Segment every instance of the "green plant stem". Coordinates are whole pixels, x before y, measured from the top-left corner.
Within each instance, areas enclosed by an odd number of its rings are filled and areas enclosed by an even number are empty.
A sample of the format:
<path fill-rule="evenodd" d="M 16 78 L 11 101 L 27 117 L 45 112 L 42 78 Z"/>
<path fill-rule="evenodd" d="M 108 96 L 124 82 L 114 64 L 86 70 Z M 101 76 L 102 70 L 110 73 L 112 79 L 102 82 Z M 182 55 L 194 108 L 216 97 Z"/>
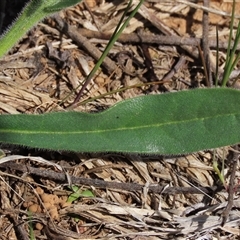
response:
<path fill-rule="evenodd" d="M 76 4 L 82 0 L 63 0 L 65 1 L 57 0 L 32 0 L 26 5 L 15 22 L 13 24 L 0 38 L 0 58 L 4 56 L 14 45 L 17 42 L 38 22 L 49 15 L 54 13 L 65 8 Z"/>
<path fill-rule="evenodd" d="M 216 53 L 216 65 L 215 76 L 216 78 L 215 83 L 215 87 L 217 87 L 219 82 L 219 75 L 218 77 L 219 71 L 219 39 L 218 28 L 218 24 L 216 27 L 216 42 L 217 46 Z"/>
<path fill-rule="evenodd" d="M 217 175 L 218 175 L 219 179 L 225 188 L 226 188 L 226 184 L 224 176 L 224 173 L 220 171 L 218 167 L 218 163 L 216 159 L 216 152 L 214 149 L 213 162 L 213 168 Z M 224 159 L 223 161 L 223 165 L 224 165 Z M 223 166 L 222 167 L 223 170 Z"/>
<path fill-rule="evenodd" d="M 107 55 L 123 31 L 129 23 L 129 22 L 134 15 L 135 15 L 142 4 L 143 4 L 144 0 L 140 0 L 140 1 L 136 7 L 131 13 L 121 27 L 121 25 L 127 13 L 131 6 L 132 2 L 132 0 L 130 0 L 125 10 L 123 15 L 120 20 L 114 32 L 103 53 L 98 61 L 90 73 L 87 77 L 84 84 L 83 85 L 76 98 L 73 103 L 69 106 L 70 108 L 74 106 L 80 99 L 86 87 L 101 65 Z M 65 101 L 67 97 L 70 97 L 68 96 L 64 99 Z"/>
<path fill-rule="evenodd" d="M 87 103 L 94 101 L 98 99 L 100 99 L 106 96 L 116 94 L 114 93 L 119 93 L 125 91 L 129 89 L 138 88 L 146 86 L 153 85 L 163 84 L 165 82 L 169 82 L 167 79 L 166 81 L 162 81 L 150 82 L 142 83 L 129 86 L 120 88 L 115 90 L 113 90 L 103 94 L 90 98 L 79 103 L 78 105 L 85 105 Z"/>
<path fill-rule="evenodd" d="M 239 21 L 236 34 L 233 45 L 233 47 L 231 47 L 231 42 L 233 34 L 234 21 L 235 5 L 235 0 L 233 2 L 231 21 L 230 26 L 230 32 L 228 42 L 228 47 L 227 52 L 226 61 L 224 69 L 223 77 L 222 82 L 222 86 L 225 87 L 234 68 L 238 62 L 240 58 L 240 54 L 239 52 L 236 56 L 235 53 L 236 53 L 238 44 L 240 40 L 240 21 Z"/>
<path fill-rule="evenodd" d="M 17 20 L 18 21 L 15 21 L 10 30 L 9 30 L 4 34 L 0 40 L 1 45 L 0 50 L 0 57 L 1 57 L 5 54 L 13 47 L 17 40 L 21 39 L 22 36 L 37 22 L 42 19 L 45 15 L 43 15 L 42 10 L 43 10 L 42 6 L 41 1 L 33 1 L 28 3 L 22 12 Z M 34 14 L 30 14 L 33 13 L 34 11 Z"/>

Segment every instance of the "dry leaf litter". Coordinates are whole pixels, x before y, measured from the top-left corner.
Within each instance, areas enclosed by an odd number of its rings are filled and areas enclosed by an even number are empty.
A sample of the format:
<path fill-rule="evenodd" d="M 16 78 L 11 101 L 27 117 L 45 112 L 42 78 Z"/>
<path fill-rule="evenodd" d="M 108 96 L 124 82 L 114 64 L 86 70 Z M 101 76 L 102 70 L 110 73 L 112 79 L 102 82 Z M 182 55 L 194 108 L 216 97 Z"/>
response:
<path fill-rule="evenodd" d="M 237 185 L 239 181 L 239 167 L 236 173 L 236 188 L 232 209 L 226 222 L 223 226 L 221 216 L 227 204 L 228 194 L 212 167 L 213 155 L 221 165 L 225 159 L 224 173 L 228 182 L 230 164 L 234 150 L 229 147 L 221 149 L 205 151 L 185 156 L 171 157 L 110 154 L 79 154 L 36 150 L 2 145 L 2 149 L 6 155 L 5 162 L 0 165 L 1 172 L 0 177 L 0 239 L 30 239 L 30 228 L 36 239 L 198 239 L 239 239 L 240 235 L 240 203 Z M 84 81 L 99 57 L 98 53 L 103 51 L 127 4 L 123 1 L 108 1 L 88 0 L 43 21 L 36 26 L 0 61 L 0 110 L 2 114 L 14 114 L 25 113 L 36 114 L 54 111 L 64 111 L 75 98 Z M 162 1 L 148 0 L 141 8 L 135 18 L 131 20 L 120 40 L 113 47 L 107 60 L 88 85 L 74 111 L 99 112 L 122 100 L 144 94 L 159 94 L 169 91 L 178 91 L 186 89 L 207 86 L 206 80 L 199 54 L 199 50 L 196 45 L 162 44 L 155 42 L 151 44 L 130 41 L 136 34 L 144 37 L 147 42 L 159 36 L 165 36 L 167 42 L 171 39 L 202 38 L 202 29 L 203 3 L 199 1 Z M 214 44 L 216 40 L 216 25 L 218 25 L 220 42 L 226 42 L 229 34 L 229 17 L 232 5 L 232 1 L 210 1 L 209 14 L 209 41 Z M 67 186 L 76 185 L 83 191 L 90 190 L 96 197 L 81 197 L 71 203 L 66 202 L 71 192 Z M 222 72 L 227 52 L 221 48 L 219 61 L 220 73 Z M 215 66 L 216 47 L 212 46 L 210 53 L 211 64 Z M 68 24 L 69 33 L 61 29 L 61 23 Z M 240 3 L 236 4 L 236 16 L 240 16 Z M 152 64 L 154 72 L 148 67 Z M 146 48 L 150 57 L 146 57 Z M 235 86 L 240 86 L 237 79 Z M 134 0 L 133 6 L 139 2 Z M 46 160 L 56 164 L 49 164 Z"/>

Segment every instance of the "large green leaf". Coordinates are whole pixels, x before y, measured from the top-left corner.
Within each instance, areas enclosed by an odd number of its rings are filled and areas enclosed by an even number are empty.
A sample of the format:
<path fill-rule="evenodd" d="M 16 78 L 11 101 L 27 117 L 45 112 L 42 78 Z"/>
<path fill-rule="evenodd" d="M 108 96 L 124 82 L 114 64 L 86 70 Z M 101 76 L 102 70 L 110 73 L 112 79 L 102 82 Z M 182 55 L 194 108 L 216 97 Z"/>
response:
<path fill-rule="evenodd" d="M 168 155 L 175 154 L 182 154 L 239 143 L 240 141 L 240 91 L 232 89 L 222 88 L 217 89 L 201 89 L 156 95 L 143 96 L 127 100 L 119 103 L 104 112 L 94 114 L 75 112 L 65 112 L 51 113 L 39 115 L 0 115 L 0 142 L 21 145 L 30 147 L 57 150 L 63 150 L 79 152 L 113 152 Z"/>

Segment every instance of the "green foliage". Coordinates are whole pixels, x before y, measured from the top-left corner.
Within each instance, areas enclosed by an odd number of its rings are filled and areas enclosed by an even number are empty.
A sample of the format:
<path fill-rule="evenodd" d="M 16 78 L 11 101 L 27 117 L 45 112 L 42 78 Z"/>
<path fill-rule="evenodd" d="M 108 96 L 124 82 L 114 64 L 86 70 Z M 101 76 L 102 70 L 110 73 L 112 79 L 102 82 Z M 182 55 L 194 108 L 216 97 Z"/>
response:
<path fill-rule="evenodd" d="M 28 226 L 29 224 L 29 232 L 30 240 L 35 240 L 35 236 L 33 226 L 33 219 L 32 212 L 29 211 L 28 214 L 29 222 Z"/>
<path fill-rule="evenodd" d="M 138 97 L 121 102 L 103 112 L 95 114 L 76 112 L 65 112 L 51 113 L 39 115 L 0 115 L 0 142 L 21 145 L 30 147 L 57 150 L 63 150 L 79 152 L 114 152 L 169 155 L 176 154 L 184 154 L 205 149 L 215 148 L 240 142 L 240 92 L 237 90 L 224 88 L 200 89 L 157 95 L 151 95 Z"/>
<path fill-rule="evenodd" d="M 72 190 L 72 192 L 69 196 L 67 200 L 67 202 L 73 203 L 71 202 L 75 201 L 80 198 L 85 197 L 94 197 L 94 195 L 92 191 L 88 190 L 86 190 L 82 191 L 79 187 L 74 185 L 74 187 L 73 185 L 70 189 Z"/>
<path fill-rule="evenodd" d="M 0 58 L 5 54 L 13 47 L 15 43 L 21 39 L 25 33 L 29 30 L 38 22 L 49 15 L 61 10 L 65 8 L 77 4 L 83 0 L 33 0 L 28 3 L 20 14 L 18 18 L 14 23 L 9 30 L 4 33 L 0 39 Z"/>
<path fill-rule="evenodd" d="M 240 91 L 224 88 L 220 89 L 200 89 L 167 94 L 143 96 L 121 102 L 101 113 L 91 114 L 76 112 L 65 112 L 36 115 L 0 115 L 0 142 L 25 146 L 35 148 L 81 152 L 112 152 L 172 155 L 182 154 L 239 143 L 240 139 Z M 0 40 L 0 57 L 4 55 L 33 25 L 48 15 L 82 1 L 72 0 L 51 0 L 47 1 L 41 0 L 31 0 L 26 6 L 12 27 Z M 112 40 L 108 45 L 106 50 L 97 66 L 98 68 L 110 48 L 130 19 L 129 17 L 122 26 L 118 25 Z M 234 57 L 235 43 L 233 49 L 228 51 L 228 57 L 227 61 L 229 68 L 226 72 L 231 73 L 240 56 Z M 130 15 L 132 17 L 143 2 L 142 0 Z M 238 27 L 236 39 L 240 39 L 240 26 Z"/>
<path fill-rule="evenodd" d="M 231 45 L 233 34 L 234 23 L 235 7 L 235 0 L 233 2 L 231 21 L 230 26 L 230 33 L 228 41 L 228 46 L 226 59 L 223 76 L 222 85 L 224 87 L 225 87 L 227 83 L 232 72 L 240 59 L 240 54 L 238 51 L 237 53 L 237 48 L 240 41 L 240 22 L 239 20 L 238 25 L 234 41 L 232 47 Z"/>
<path fill-rule="evenodd" d="M 70 6 L 76 5 L 77 4 L 83 0 L 67 0 L 63 1 L 61 0 L 55 1 L 57 0 L 49 1 L 50 0 L 44 2 L 48 2 L 48 7 L 47 5 L 44 9 L 45 14 L 49 13 L 53 13 L 69 7 Z M 51 4 L 52 2 L 52 6 Z"/>

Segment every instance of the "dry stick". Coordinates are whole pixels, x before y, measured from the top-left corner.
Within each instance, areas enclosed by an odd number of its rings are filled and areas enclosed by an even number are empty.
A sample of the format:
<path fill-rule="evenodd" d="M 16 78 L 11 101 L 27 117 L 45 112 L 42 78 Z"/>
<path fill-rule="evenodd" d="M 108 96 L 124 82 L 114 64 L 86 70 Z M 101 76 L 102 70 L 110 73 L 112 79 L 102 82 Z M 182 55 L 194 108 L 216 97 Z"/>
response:
<path fill-rule="evenodd" d="M 198 48 L 199 56 L 202 62 L 203 66 L 204 73 L 206 78 L 206 85 L 209 87 L 208 73 L 206 63 L 205 56 L 204 58 L 203 52 L 200 45 L 198 45 Z"/>
<path fill-rule="evenodd" d="M 203 11 L 203 28 L 202 39 L 203 49 L 203 53 L 205 64 L 206 70 L 205 68 L 206 84 L 209 87 L 213 86 L 212 85 L 212 79 L 211 66 L 209 54 L 210 53 L 209 44 L 209 36 L 208 38 L 209 30 L 209 15 L 207 11 Z M 209 0 L 204 0 L 203 2 L 204 6 L 208 8 L 209 6 Z"/>
<path fill-rule="evenodd" d="M 81 89 L 77 95 L 74 101 L 70 106 L 71 107 L 75 105 L 78 103 L 82 95 L 84 90 L 87 86 L 91 79 L 95 74 L 98 69 L 102 64 L 107 55 L 110 51 L 113 46 L 120 35 L 129 23 L 131 18 L 135 15 L 142 4 L 143 4 L 144 0 L 140 0 L 139 2 L 134 9 L 127 18 L 128 19 L 124 20 L 128 11 L 129 11 L 132 4 L 132 0 L 130 0 L 125 10 L 116 27 L 113 33 L 113 35 L 111 39 L 106 46 L 106 47 L 101 56 L 92 70 L 88 75 Z"/>
<path fill-rule="evenodd" d="M 85 7 L 89 13 L 94 23 L 98 30 L 100 30 L 100 27 L 98 21 L 97 22 L 92 11 L 91 12 L 91 7 L 90 9 L 89 5 L 87 1 L 83 1 L 83 3 Z"/>
<path fill-rule="evenodd" d="M 158 18 L 152 13 L 148 10 L 146 6 L 142 5 L 139 10 L 139 12 L 142 16 L 148 20 L 156 27 L 162 32 L 166 35 L 167 35 L 172 38 L 178 37 L 177 36 L 173 30 L 164 25 L 160 19 Z M 186 46 L 182 45 L 181 48 L 185 50 L 189 55 L 194 57 L 197 58 L 198 56 L 198 55 L 195 50 L 194 52 L 193 49 L 188 46 Z"/>
<path fill-rule="evenodd" d="M 165 81 L 172 78 L 177 71 L 182 68 L 182 67 L 185 63 L 186 61 L 186 57 L 185 55 L 181 55 L 178 61 L 171 71 L 165 76 L 164 77 L 162 80 L 163 81 Z"/>
<path fill-rule="evenodd" d="M 162 32 L 166 35 L 170 36 L 168 37 L 173 39 L 178 36 L 170 29 L 163 24 L 160 19 L 158 19 L 155 15 L 148 11 L 147 7 L 143 5 L 140 8 L 139 13 L 144 17 L 147 19 L 156 27 Z M 197 53 L 193 51 L 192 47 L 186 46 L 187 45 L 182 45 L 181 48 L 185 50 L 187 52 L 192 56 L 196 58 L 198 54 L 195 54 Z M 180 59 L 180 63 L 182 60 L 183 59 Z M 176 67 L 175 71 L 177 69 Z"/>
<path fill-rule="evenodd" d="M 165 45 L 174 45 L 181 46 L 185 45 L 190 46 L 199 47 L 203 39 L 199 38 L 192 38 L 176 36 L 176 34 L 174 37 L 170 36 L 159 35 L 142 33 L 136 34 L 137 33 L 124 34 L 124 33 L 118 38 L 118 42 L 125 43 L 141 43 Z M 94 38 L 98 39 L 109 40 L 110 39 L 112 35 L 110 34 L 84 29 L 83 28 L 78 31 L 84 36 L 88 38 L 94 39 Z M 228 47 L 228 43 L 225 41 L 219 41 L 219 49 L 223 49 L 226 50 Z M 216 40 L 209 40 L 209 48 L 217 48 L 217 44 Z M 239 76 L 239 70 L 234 70 L 230 76 L 230 80 L 235 78 Z M 223 72 L 220 68 L 219 71 L 219 77 L 220 79 Z M 199 54 L 194 54 L 194 58 L 199 58 Z M 237 49 L 240 50 L 240 44 L 239 44 Z M 197 51 L 201 54 L 201 50 Z"/>
<path fill-rule="evenodd" d="M 233 152 L 233 157 L 231 167 L 231 173 L 229 186 L 228 191 L 228 203 L 225 209 L 222 214 L 222 221 L 221 225 L 223 226 L 226 222 L 233 205 L 234 194 L 236 190 L 235 187 L 235 182 L 236 170 L 237 168 L 239 155 L 240 155 L 238 151 L 238 147 L 236 145 L 234 148 L 236 151 Z"/>
<path fill-rule="evenodd" d="M 146 78 L 148 82 L 159 81 L 159 80 L 156 74 L 155 73 L 151 57 L 149 51 L 149 45 L 147 44 L 142 43 L 140 44 L 142 51 L 142 53 L 144 58 L 144 62 L 147 69 L 148 70 L 144 73 L 143 77 Z M 160 84 L 159 86 L 159 90 L 164 92 L 168 91 L 167 90 L 163 84 Z M 151 89 L 153 90 L 153 91 L 158 89 L 158 85 L 153 85 Z"/>
<path fill-rule="evenodd" d="M 14 227 L 16 234 L 18 237 L 18 239 L 26 240 L 30 240 L 28 236 L 28 234 L 25 229 L 23 223 L 20 223 L 18 219 L 17 221 L 17 216 L 13 215 L 9 215 L 11 222 L 13 222 Z"/>
<path fill-rule="evenodd" d="M 89 235 L 81 233 L 82 234 L 76 233 L 78 232 L 74 232 L 71 230 L 63 229 L 63 228 L 55 224 L 50 221 L 47 222 L 43 224 L 45 225 L 43 230 L 47 237 L 47 239 L 59 240 L 74 239 L 82 239 L 82 240 L 86 239 L 90 239 L 89 236 Z"/>
<path fill-rule="evenodd" d="M 120 37 L 119 37 L 117 41 L 123 43 L 142 43 L 153 44 L 174 45 L 181 46 L 185 45 L 192 46 L 196 47 L 201 44 L 202 40 L 201 38 L 180 37 L 180 36 L 175 35 L 174 37 L 170 36 L 166 36 L 159 34 L 152 34 L 142 33 L 138 34 L 134 33 L 126 34 L 122 33 Z M 82 36 L 93 39 L 94 38 L 98 39 L 109 40 L 110 39 L 112 35 L 107 33 L 103 33 L 86 29 L 80 28 L 82 29 L 78 29 Z M 225 41 L 219 41 L 219 49 L 223 49 L 226 50 L 229 44 Z M 211 48 L 215 48 L 217 47 L 216 40 L 209 40 L 209 47 Z M 240 44 L 239 44 L 237 49 L 240 50 Z"/>
<path fill-rule="evenodd" d="M 73 27 L 66 23 L 64 23 L 62 19 L 58 16 L 57 17 L 56 15 L 55 20 L 58 24 L 58 26 L 60 31 L 65 31 L 67 35 L 81 47 L 82 46 L 98 63 L 96 64 L 98 64 L 104 53 L 101 52 L 89 42 L 87 38 L 83 37 L 82 35 L 78 33 L 77 28 Z M 101 64 L 102 65 L 106 68 L 109 73 L 109 74 L 116 73 L 117 77 L 120 77 L 122 72 L 112 60 L 106 56 L 105 57 Z M 93 76 L 94 68 L 87 77 L 76 97 L 74 101 L 67 108 L 71 108 L 75 106 L 78 101 L 79 101 L 85 90 L 87 86 L 91 80 Z"/>
<path fill-rule="evenodd" d="M 166 35 L 172 35 L 172 31 L 162 23 L 162 21 L 152 13 L 151 13 L 145 5 L 142 5 L 139 10 L 138 13 L 141 15 L 150 22 L 158 29 L 163 33 Z"/>
<path fill-rule="evenodd" d="M 170 39 L 174 39 L 176 35 L 176 37 L 178 36 L 172 31 L 173 30 L 165 26 L 162 22 L 162 21 L 149 11 L 145 5 L 142 5 L 139 10 L 138 12 L 146 19 L 148 20 L 163 33 Z M 195 57 L 195 58 L 197 57 L 196 53 L 193 52 L 192 47 L 190 50 L 189 46 L 186 46 L 182 45 L 181 47 L 191 55 Z M 142 46 L 144 44 L 141 38 Z"/>
<path fill-rule="evenodd" d="M 206 11 L 210 13 L 214 13 L 214 14 L 227 17 L 231 17 L 231 14 L 226 12 L 222 11 L 212 8 L 204 6 L 202 6 L 197 3 L 191 3 L 191 1 L 187 0 L 188 1 L 184 0 L 177 0 L 178 3 L 181 3 L 193 8 L 198 9 L 202 9 L 200 10 Z M 238 14 L 237 16 L 234 17 L 237 19 L 239 19 L 240 17 Z M 226 2 L 228 1 L 223 1 Z M 158 1 L 160 0 L 156 0 Z M 198 2 L 197 0 L 196 2 Z"/>
<path fill-rule="evenodd" d="M 146 79 L 149 81 L 159 81 L 159 80 L 155 73 L 151 57 L 149 51 L 149 45 L 145 44 L 141 44 L 141 47 L 144 58 L 144 62 L 146 66 L 147 70 L 148 71 L 144 74 L 150 79 Z"/>
<path fill-rule="evenodd" d="M 156 76 L 152 62 L 151 55 L 150 57 L 149 48 L 148 50 L 149 45 L 142 43 L 140 44 L 144 58 L 144 62 L 146 66 L 147 70 L 147 72 L 143 75 L 147 80 L 148 82 L 159 81 L 158 77 Z M 160 84 L 160 88 L 159 89 L 164 92 L 168 91 L 167 90 L 164 85 Z M 157 90 L 158 88 L 158 86 L 157 85 L 153 85 L 152 88 L 152 90 Z"/>
<path fill-rule="evenodd" d="M 148 33 L 141 34 L 131 33 L 129 34 L 123 34 L 119 37 L 118 42 L 125 43 L 145 43 L 149 44 L 168 45 L 175 45 L 180 46 L 187 45 L 197 47 L 200 43 L 201 45 L 202 39 L 200 38 L 194 38 L 175 36 L 174 37 L 170 36 L 166 36 L 159 34 L 146 34 Z M 87 38 L 91 38 L 93 40 L 94 38 L 99 39 L 108 40 L 111 38 L 112 34 L 104 33 L 99 32 L 81 28 L 78 29 L 78 31 L 83 37 Z M 13 60 L 20 57 L 24 54 L 30 54 L 33 52 L 41 50 L 45 46 L 43 45 L 37 47 L 31 48 L 23 52 L 18 52 L 14 54 L 6 56 L 4 60 Z M 226 50 L 229 44 L 225 41 L 219 41 L 219 49 L 222 50 Z M 212 39 L 214 40 L 209 40 L 209 47 L 215 49 L 217 48 L 216 40 Z M 237 50 L 240 50 L 240 43 L 237 48 Z M 195 57 L 199 58 L 198 53 Z M 4 61 L 0 60 L 1 64 Z M 53 43 L 54 46 L 57 43 Z M 68 42 L 68 40 L 65 41 Z M 88 39 L 86 40 L 89 41 Z"/>
<path fill-rule="evenodd" d="M 57 22 L 57 29 L 62 32 L 63 32 L 71 38 L 80 48 L 84 48 L 88 53 L 90 55 L 97 61 L 101 56 L 102 52 L 100 51 L 92 44 L 90 42 L 87 38 L 81 35 L 78 28 L 72 26 L 62 20 L 59 16 L 60 15 L 56 15 L 52 18 Z M 116 72 L 117 76 L 121 76 L 121 71 L 114 62 L 110 58 L 106 57 L 103 63 L 104 68 L 110 73 L 115 72 Z"/>
<path fill-rule="evenodd" d="M 129 183 L 111 182 L 97 179 L 77 177 L 73 176 L 69 176 L 71 179 L 72 184 L 85 185 L 92 186 L 105 189 L 115 189 L 129 191 L 142 191 L 147 186 L 141 184 L 133 183 Z M 222 185 L 219 187 L 215 186 L 209 187 L 200 187 L 196 188 L 192 187 L 170 187 L 166 188 L 165 186 L 161 186 L 157 184 L 150 184 L 148 187 L 149 192 L 164 194 L 185 194 L 189 193 L 194 194 L 204 194 L 202 193 L 210 194 L 213 192 L 215 193 L 219 191 L 225 190 Z M 0 164 L 0 168 L 9 168 L 12 170 L 16 170 L 22 172 L 32 174 L 41 177 L 54 180 L 54 181 L 67 182 L 65 173 L 56 172 L 51 170 L 43 170 L 38 168 L 28 167 L 22 164 L 18 164 L 11 162 Z"/>

